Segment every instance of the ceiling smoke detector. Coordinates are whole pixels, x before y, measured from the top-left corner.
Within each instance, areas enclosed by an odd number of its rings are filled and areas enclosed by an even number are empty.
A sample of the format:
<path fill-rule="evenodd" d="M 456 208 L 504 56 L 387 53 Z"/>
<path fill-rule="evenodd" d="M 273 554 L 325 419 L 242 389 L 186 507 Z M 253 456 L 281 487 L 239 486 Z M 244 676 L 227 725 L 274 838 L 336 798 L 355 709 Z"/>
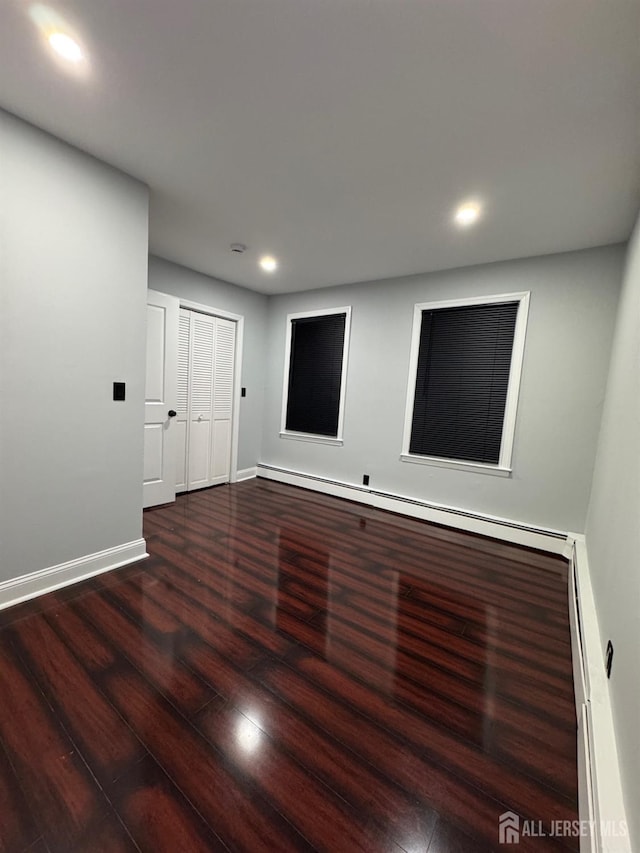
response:
<path fill-rule="evenodd" d="M 230 246 L 231 251 L 235 253 L 241 254 L 245 252 L 247 248 L 247 246 L 243 244 L 239 243 L 232 243 Z"/>

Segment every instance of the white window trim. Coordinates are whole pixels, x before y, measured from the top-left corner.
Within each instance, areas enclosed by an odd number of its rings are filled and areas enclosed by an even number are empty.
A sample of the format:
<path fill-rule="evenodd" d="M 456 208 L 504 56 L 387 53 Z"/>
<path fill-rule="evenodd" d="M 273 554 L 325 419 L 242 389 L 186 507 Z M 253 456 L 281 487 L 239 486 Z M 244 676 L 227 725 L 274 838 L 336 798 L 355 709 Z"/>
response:
<path fill-rule="evenodd" d="M 312 442 L 322 444 L 343 446 L 344 407 L 346 392 L 346 383 L 351 321 L 351 306 L 337 308 L 321 309 L 288 314 L 286 320 L 285 352 L 282 403 L 280 438 Z M 338 431 L 336 437 L 286 430 L 286 416 L 288 400 L 289 372 L 291 355 L 292 321 L 296 319 L 330 316 L 337 314 L 345 314 L 345 323 L 342 364 L 341 385 L 339 404 Z"/>
<path fill-rule="evenodd" d="M 415 304 L 414 309 L 411 348 L 409 366 L 402 450 L 400 457 L 402 461 L 507 477 L 512 474 L 512 457 L 518 401 L 524 353 L 530 295 L 529 291 Z M 415 393 L 419 346 L 423 311 L 457 307 L 493 304 L 503 302 L 519 302 L 515 328 L 499 460 L 496 465 L 468 461 L 418 455 L 409 452 Z"/>

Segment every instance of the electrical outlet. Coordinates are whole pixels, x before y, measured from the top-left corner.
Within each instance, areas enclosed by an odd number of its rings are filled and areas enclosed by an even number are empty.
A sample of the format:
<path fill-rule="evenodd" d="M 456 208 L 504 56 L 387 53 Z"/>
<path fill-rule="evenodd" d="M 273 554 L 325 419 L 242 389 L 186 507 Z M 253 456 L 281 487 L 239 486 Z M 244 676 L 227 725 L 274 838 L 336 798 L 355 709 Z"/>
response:
<path fill-rule="evenodd" d="M 609 639 L 607 646 L 605 658 L 606 670 L 607 674 L 607 678 L 611 677 L 612 664 L 614 651 L 613 646 L 611 641 Z"/>
<path fill-rule="evenodd" d="M 363 476 L 363 480 L 362 481 L 364 486 L 368 486 L 370 478 L 368 474 L 364 474 Z"/>

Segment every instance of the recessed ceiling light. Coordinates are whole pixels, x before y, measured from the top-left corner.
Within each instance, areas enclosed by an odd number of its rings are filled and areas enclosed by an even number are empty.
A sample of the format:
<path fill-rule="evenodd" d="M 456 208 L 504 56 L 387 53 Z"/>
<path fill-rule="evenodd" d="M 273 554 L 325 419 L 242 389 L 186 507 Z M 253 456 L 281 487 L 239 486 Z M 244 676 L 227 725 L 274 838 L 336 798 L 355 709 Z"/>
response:
<path fill-rule="evenodd" d="M 278 264 L 276 259 L 270 256 L 264 256 L 260 259 L 259 263 L 262 269 L 267 272 L 274 272 L 277 268 Z"/>
<path fill-rule="evenodd" d="M 480 204 L 476 202 L 465 202 L 457 208 L 454 218 L 457 224 L 463 227 L 469 226 L 475 223 L 479 218 L 482 212 L 482 208 Z"/>
<path fill-rule="evenodd" d="M 48 40 L 51 47 L 62 57 L 68 61 L 75 63 L 82 61 L 84 57 L 82 50 L 75 40 L 65 33 L 61 32 L 54 32 L 49 35 Z"/>

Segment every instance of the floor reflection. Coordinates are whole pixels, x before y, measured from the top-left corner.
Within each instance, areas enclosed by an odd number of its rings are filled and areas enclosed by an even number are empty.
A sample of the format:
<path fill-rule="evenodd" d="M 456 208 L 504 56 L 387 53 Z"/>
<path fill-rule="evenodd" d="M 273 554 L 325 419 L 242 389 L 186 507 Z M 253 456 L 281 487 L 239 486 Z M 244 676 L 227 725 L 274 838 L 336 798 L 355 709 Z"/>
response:
<path fill-rule="evenodd" d="M 0 821 L 0 849 L 41 850 L 133 849 L 172 851 L 316 849 L 477 853 L 496 848 L 498 819 L 505 806 L 530 819 L 576 818 L 575 727 L 564 579 L 560 560 L 410 521 L 276 484 L 257 481 L 190 495 L 144 516 L 151 559 L 13 609 L 0 632 L 0 802 L 9 803 Z M 521 839 L 522 853 L 551 853 L 555 844 Z"/>
<path fill-rule="evenodd" d="M 239 712 L 235 731 L 236 741 L 244 753 L 252 754 L 259 748 L 261 739 L 264 735 L 262 731 L 260 718 L 255 714 L 250 718 Z"/>
<path fill-rule="evenodd" d="M 315 653 L 330 662 L 347 669 L 382 691 L 393 694 L 395 682 L 399 587 L 398 572 L 371 573 L 370 586 L 367 577 L 367 561 L 354 554 L 332 553 L 331 548 L 302 534 L 298 529 L 281 527 L 279 534 L 279 564 L 276 627 L 286 633 L 291 633 L 293 626 L 296 639 L 310 643 Z M 350 588 L 359 583 L 367 588 L 367 594 L 360 594 L 364 598 L 371 597 L 375 602 L 376 608 L 374 621 L 351 600 Z M 291 620 L 292 614 L 305 621 L 308 627 L 305 634 Z M 372 659 L 368 646 L 375 642 L 375 653 Z M 371 631 L 371 638 L 359 632 L 364 628 Z"/>

